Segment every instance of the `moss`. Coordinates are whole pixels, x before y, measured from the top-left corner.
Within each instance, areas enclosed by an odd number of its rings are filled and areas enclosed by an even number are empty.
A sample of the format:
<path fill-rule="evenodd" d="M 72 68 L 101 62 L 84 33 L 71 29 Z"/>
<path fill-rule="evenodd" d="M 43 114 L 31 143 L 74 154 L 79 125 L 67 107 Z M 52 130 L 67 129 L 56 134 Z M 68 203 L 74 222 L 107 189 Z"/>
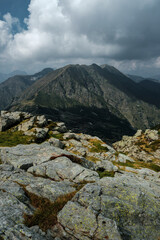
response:
<path fill-rule="evenodd" d="M 3 147 L 8 147 L 6 146 L 10 147 L 15 146 L 19 144 L 28 144 L 32 142 L 35 142 L 35 137 L 31 136 L 26 136 L 22 133 L 24 132 L 19 131 L 13 132 L 12 130 L 8 130 L 4 132 L 0 132 L 0 146 Z"/>
<path fill-rule="evenodd" d="M 114 171 L 106 171 L 103 169 L 98 169 L 97 172 L 98 173 L 100 178 L 107 177 L 114 177 L 115 173 Z"/>
<path fill-rule="evenodd" d="M 90 183 L 94 183 L 96 181 L 88 181 L 82 180 L 84 181 L 81 181 L 78 183 L 73 184 L 72 187 L 73 187 L 78 191 L 83 188 L 86 184 Z"/>
<path fill-rule="evenodd" d="M 95 163 L 98 161 L 101 161 L 97 158 L 92 156 L 87 156 L 86 159 Z"/>
<path fill-rule="evenodd" d="M 31 202 L 31 203 L 36 209 L 33 215 L 24 214 L 24 224 L 28 227 L 34 226 L 37 225 L 44 231 L 46 231 L 52 227 L 57 223 L 57 216 L 58 214 L 62 209 L 68 201 L 70 201 L 76 193 L 77 191 L 72 192 L 61 196 L 57 198 L 58 199 L 54 202 L 49 201 L 47 198 L 40 197 L 34 194 L 29 192 L 24 188 L 27 196 L 28 196 Z"/>
<path fill-rule="evenodd" d="M 149 166 L 150 169 L 156 171 L 156 172 L 160 172 L 160 166 L 157 165 L 153 163 L 150 163 Z"/>
<path fill-rule="evenodd" d="M 105 144 L 103 142 L 99 140 L 95 140 L 93 139 L 92 141 L 92 139 L 88 142 L 90 142 L 92 147 L 88 150 L 91 152 L 107 152 L 108 150 L 108 148 L 101 145 Z"/>
<path fill-rule="evenodd" d="M 153 170 L 157 172 L 160 172 L 160 166 L 157 165 L 153 163 L 146 163 L 143 161 L 138 161 L 134 162 L 126 161 L 126 163 L 117 162 L 113 162 L 114 165 L 127 167 L 136 168 L 134 169 L 147 168 Z"/>
<path fill-rule="evenodd" d="M 49 123 L 46 127 L 50 129 L 48 130 L 52 130 L 58 125 L 54 122 Z"/>
<path fill-rule="evenodd" d="M 119 156 L 119 152 L 115 152 L 115 157 L 118 157 Z"/>
<path fill-rule="evenodd" d="M 63 138 L 64 134 L 62 133 L 56 134 L 52 134 L 50 131 L 49 133 L 50 137 L 53 137 L 59 139 L 61 141 L 63 141 Z"/>

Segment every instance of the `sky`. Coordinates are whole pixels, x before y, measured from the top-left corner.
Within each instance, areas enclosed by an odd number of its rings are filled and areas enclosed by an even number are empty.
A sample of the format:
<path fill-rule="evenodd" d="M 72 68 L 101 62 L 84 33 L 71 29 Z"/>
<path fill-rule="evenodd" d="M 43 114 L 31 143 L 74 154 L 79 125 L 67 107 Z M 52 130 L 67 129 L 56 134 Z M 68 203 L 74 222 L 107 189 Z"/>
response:
<path fill-rule="evenodd" d="M 128 0 L 0 0 L 0 72 L 7 73 L 16 70 L 22 70 L 28 73 L 34 73 L 46 67 L 58 68 L 68 64 L 108 64 L 113 66 L 126 73 L 148 76 L 160 74 L 160 32 L 159 28 L 160 20 L 160 0 L 136 0 L 132 1 Z"/>

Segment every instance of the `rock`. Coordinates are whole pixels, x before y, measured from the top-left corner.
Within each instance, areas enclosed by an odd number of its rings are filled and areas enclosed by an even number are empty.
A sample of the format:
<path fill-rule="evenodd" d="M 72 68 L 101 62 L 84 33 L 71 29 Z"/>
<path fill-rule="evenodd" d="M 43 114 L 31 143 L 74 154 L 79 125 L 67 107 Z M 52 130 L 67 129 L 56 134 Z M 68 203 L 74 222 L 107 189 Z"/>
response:
<path fill-rule="evenodd" d="M 100 169 L 104 171 L 112 172 L 116 172 L 118 169 L 118 167 L 114 165 L 113 164 L 112 162 L 105 160 L 103 161 L 97 161 L 96 164 L 96 170 L 100 170 Z"/>
<path fill-rule="evenodd" d="M 97 225 L 96 216 L 89 208 L 85 208 L 74 202 L 68 202 L 68 203 L 58 215 L 58 220 L 63 227 L 66 228 L 67 228 L 67 232 L 74 236 L 78 239 L 80 240 L 87 239 L 92 239 L 97 228 Z M 84 237 L 86 236 L 87 238 Z"/>
<path fill-rule="evenodd" d="M 41 144 L 22 145 L 18 145 L 15 147 L 6 147 L 0 148 L 0 156 L 3 163 L 11 164 L 12 165 L 16 168 L 20 168 L 26 170 L 31 167 L 34 166 L 47 162 L 48 162 L 61 156 L 65 156 L 69 158 L 73 162 L 79 163 L 82 166 L 89 169 L 94 169 L 94 163 L 91 162 L 82 157 L 79 156 L 79 157 L 66 151 L 59 148 L 53 147 L 49 142 L 45 142 Z"/>
<path fill-rule="evenodd" d="M 54 138 L 53 137 L 49 139 L 48 142 L 55 147 L 63 149 L 64 148 L 64 144 L 59 140 L 60 139 Z"/>
<path fill-rule="evenodd" d="M 70 132 L 68 132 L 64 134 L 63 139 L 65 140 L 74 139 L 79 141 L 81 139 L 80 135 Z"/>
<path fill-rule="evenodd" d="M 26 121 L 26 120 L 19 125 L 18 127 L 18 131 L 21 131 L 26 132 L 31 129 L 33 128 L 35 121 L 36 118 L 35 117 L 31 117 L 30 119 Z"/>
<path fill-rule="evenodd" d="M 58 221 L 66 230 L 66 232 L 79 239 L 97 239 L 103 239 L 104 235 L 110 239 L 127 239 L 140 240 L 145 239 L 149 240 L 158 239 L 160 232 L 159 226 L 160 222 L 160 204 L 158 197 L 157 185 L 155 184 L 150 185 L 146 180 L 137 178 L 134 174 L 128 175 L 118 176 L 115 178 L 104 178 L 95 183 L 89 183 L 79 191 L 71 201 L 67 203 L 58 216 Z M 103 228 L 103 223 L 105 227 Z"/>
<path fill-rule="evenodd" d="M 37 116 L 36 121 L 37 126 L 41 128 L 45 126 L 46 126 L 47 122 L 46 117 L 43 115 L 39 116 Z"/>
<path fill-rule="evenodd" d="M 52 131 L 53 136 L 54 135 L 57 135 L 61 133 L 58 131 Z"/>
<path fill-rule="evenodd" d="M 158 131 L 157 130 L 153 130 L 147 129 L 145 132 L 145 134 L 148 139 L 153 141 L 158 140 L 159 136 L 158 138 Z"/>
<path fill-rule="evenodd" d="M 24 213 L 31 214 L 32 214 L 31 210 L 24 204 L 17 199 L 16 197 L 9 193 L 3 190 L 0 190 L 0 220 L 1 218 L 0 225 L 0 236 L 8 230 L 10 229 L 14 229 L 16 225 L 23 224 L 24 219 L 23 217 Z"/>
<path fill-rule="evenodd" d="M 137 130 L 136 134 L 134 136 L 137 138 L 141 136 L 142 134 L 142 130 Z"/>
<path fill-rule="evenodd" d="M 95 181 L 99 179 L 98 174 L 95 172 L 91 170 L 85 168 L 77 164 L 72 162 L 71 160 L 66 157 L 59 157 L 54 160 L 49 162 L 40 164 L 36 166 L 29 168 L 28 171 L 29 172 L 33 174 L 34 174 L 47 177 L 52 179 L 56 181 L 69 180 L 73 181 L 74 182 L 91 181 Z"/>
<path fill-rule="evenodd" d="M 123 136 L 122 140 L 113 144 L 114 148 L 119 152 L 122 152 L 128 155 L 128 157 L 130 157 L 141 161 L 148 162 L 157 162 L 157 160 L 160 160 L 160 148 L 159 143 L 160 139 L 160 135 L 158 135 L 158 131 L 156 130 L 152 130 L 148 129 L 143 133 L 141 130 L 137 131 L 137 132 L 133 137 Z"/>
<path fill-rule="evenodd" d="M 53 129 L 56 131 L 61 132 L 59 133 L 63 133 L 67 132 L 67 127 L 66 129 L 65 123 L 61 122 L 57 123 L 56 122 L 57 126 Z"/>
<path fill-rule="evenodd" d="M 59 197 L 68 193 L 74 192 L 76 188 L 72 187 L 73 184 L 69 182 L 64 182 L 66 181 L 59 182 L 51 181 L 50 179 L 46 179 L 38 177 L 35 182 L 30 184 L 26 186 L 26 190 L 40 197 L 43 197 L 48 199 L 52 202 L 53 202 Z"/>
<path fill-rule="evenodd" d="M 133 162 L 135 162 L 133 159 L 126 155 L 119 153 L 118 156 L 117 161 L 116 159 L 117 162 L 126 163 L 126 161 Z"/>
<path fill-rule="evenodd" d="M 17 124 L 21 121 L 22 116 L 21 112 L 15 112 L 1 111 L 0 122 L 0 131 L 3 131 L 9 129 L 11 127 L 12 127 Z"/>
<path fill-rule="evenodd" d="M 35 134 L 36 140 L 41 141 L 45 140 L 49 131 L 49 129 L 47 128 L 34 128 L 32 129 Z"/>

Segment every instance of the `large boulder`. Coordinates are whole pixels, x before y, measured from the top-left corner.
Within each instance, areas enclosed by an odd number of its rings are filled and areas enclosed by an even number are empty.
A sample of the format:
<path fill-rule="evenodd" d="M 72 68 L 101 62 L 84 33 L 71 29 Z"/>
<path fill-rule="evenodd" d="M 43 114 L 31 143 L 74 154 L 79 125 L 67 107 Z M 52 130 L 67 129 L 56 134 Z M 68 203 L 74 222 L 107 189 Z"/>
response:
<path fill-rule="evenodd" d="M 160 192 L 156 184 L 151 184 L 145 180 L 134 176 L 133 174 L 114 177 L 116 178 L 104 178 L 97 182 L 88 184 L 76 194 L 72 201 L 68 202 L 59 214 L 58 219 L 59 223 L 71 236 L 75 236 L 75 239 L 121 239 L 142 240 L 146 239 L 149 240 L 158 239 L 160 235 L 160 202 L 158 199 Z"/>
<path fill-rule="evenodd" d="M 3 163 L 11 164 L 12 165 L 16 168 L 20 168 L 26 170 L 31 167 L 34 166 L 39 165 L 43 163 L 49 162 L 57 158 L 62 156 L 66 156 L 68 158 L 73 162 L 77 163 L 83 167 L 90 169 L 94 169 L 95 164 L 91 162 L 82 157 L 78 156 L 77 156 L 59 148 L 55 147 L 51 144 L 49 142 L 45 142 L 41 144 L 20 145 L 15 146 L 17 147 L 4 147 L 0 148 L 0 157 Z"/>

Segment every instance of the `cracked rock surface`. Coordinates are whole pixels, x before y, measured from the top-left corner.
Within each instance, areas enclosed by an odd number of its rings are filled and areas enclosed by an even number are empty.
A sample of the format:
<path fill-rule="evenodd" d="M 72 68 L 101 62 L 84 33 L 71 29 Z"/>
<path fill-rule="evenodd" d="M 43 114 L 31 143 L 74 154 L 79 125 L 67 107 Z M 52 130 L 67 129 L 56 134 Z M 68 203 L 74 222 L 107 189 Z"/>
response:
<path fill-rule="evenodd" d="M 0 147 L 0 240 L 116 240 L 160 240 L 160 174 L 157 170 L 159 165 L 156 165 L 156 170 L 147 168 L 147 164 L 143 167 L 142 163 L 150 163 L 147 150 L 151 150 L 152 159 L 154 156 L 155 163 L 159 164 L 159 134 L 158 130 L 146 130 L 146 132 L 138 131 L 135 136 L 131 137 L 124 136 L 121 142 L 115 143 L 116 150 L 102 141 L 101 139 L 84 134 L 68 133 L 64 123 L 54 123 L 42 116 L 35 117 L 29 114 L 20 112 L 12 113 L 3 110 L 0 123 L 2 130 L 14 125 L 14 132 L 18 128 L 25 130 L 28 135 L 35 127 L 44 130 L 45 126 L 49 131 L 53 131 L 54 135 L 59 134 L 60 139 L 54 138 L 52 133 L 50 139 L 40 144 L 18 145 L 14 147 Z M 39 224 L 41 219 L 45 222 L 46 213 L 49 223 L 44 229 L 43 224 Z M 136 161 L 136 157 L 141 157 L 145 151 L 144 160 L 140 162 Z M 30 223 L 26 223 L 26 219 L 32 219 L 37 220 Z"/>

